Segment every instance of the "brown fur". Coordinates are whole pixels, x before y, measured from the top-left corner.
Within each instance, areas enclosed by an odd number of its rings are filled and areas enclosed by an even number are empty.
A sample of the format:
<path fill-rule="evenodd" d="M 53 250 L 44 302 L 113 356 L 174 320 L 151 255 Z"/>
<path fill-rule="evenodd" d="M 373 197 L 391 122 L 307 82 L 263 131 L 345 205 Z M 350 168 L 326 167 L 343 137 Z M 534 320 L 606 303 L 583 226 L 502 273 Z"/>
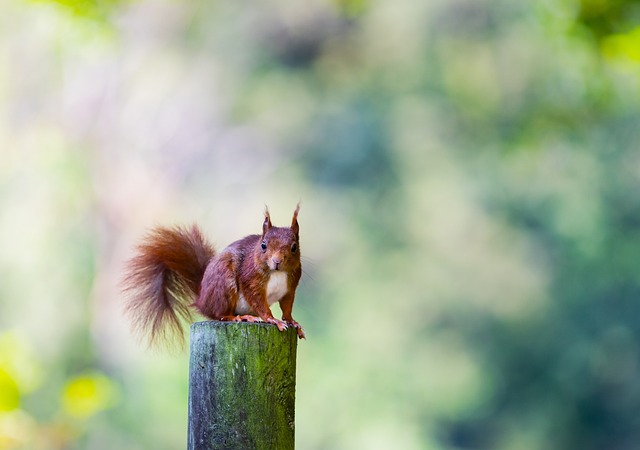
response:
<path fill-rule="evenodd" d="M 250 235 L 231 244 L 217 255 L 212 247 L 203 237 L 197 226 L 187 228 L 155 228 L 137 248 L 138 254 L 129 262 L 123 284 L 125 291 L 129 293 L 126 308 L 132 319 L 134 328 L 140 333 L 148 333 L 150 345 L 162 342 L 170 343 L 177 336 L 182 344 L 183 339 L 182 321 L 193 321 L 191 307 L 212 320 L 260 320 L 274 324 L 282 331 L 289 325 L 296 328 L 300 337 L 305 337 L 302 328 L 292 317 L 291 312 L 297 286 L 302 274 L 299 244 L 298 206 L 295 210 L 290 228 L 274 227 L 271 222 L 269 211 L 265 211 L 262 235 Z M 270 276 L 274 271 L 285 272 L 287 276 L 287 292 L 279 299 L 283 315 L 283 321 L 274 318 L 267 302 L 267 288 Z M 236 314 L 236 310 L 241 294 L 256 317 Z M 262 248 L 263 241 L 267 248 Z"/>

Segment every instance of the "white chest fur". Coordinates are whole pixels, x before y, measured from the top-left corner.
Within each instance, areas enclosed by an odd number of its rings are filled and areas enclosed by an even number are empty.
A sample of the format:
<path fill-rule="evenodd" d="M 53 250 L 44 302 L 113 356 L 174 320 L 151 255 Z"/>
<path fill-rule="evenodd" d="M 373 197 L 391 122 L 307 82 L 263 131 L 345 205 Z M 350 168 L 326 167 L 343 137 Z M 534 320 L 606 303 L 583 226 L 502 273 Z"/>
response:
<path fill-rule="evenodd" d="M 270 307 L 274 303 L 278 302 L 286 293 L 288 290 L 288 278 L 287 273 L 279 271 L 275 271 L 271 273 L 267 286 L 267 301 Z"/>
<path fill-rule="evenodd" d="M 288 290 L 288 278 L 287 273 L 279 271 L 275 271 L 271 273 L 267 286 L 267 301 L 269 306 L 277 302 L 285 295 Z M 250 314 L 256 314 L 248 303 L 241 292 L 236 306 L 235 313 L 239 315 Z"/>

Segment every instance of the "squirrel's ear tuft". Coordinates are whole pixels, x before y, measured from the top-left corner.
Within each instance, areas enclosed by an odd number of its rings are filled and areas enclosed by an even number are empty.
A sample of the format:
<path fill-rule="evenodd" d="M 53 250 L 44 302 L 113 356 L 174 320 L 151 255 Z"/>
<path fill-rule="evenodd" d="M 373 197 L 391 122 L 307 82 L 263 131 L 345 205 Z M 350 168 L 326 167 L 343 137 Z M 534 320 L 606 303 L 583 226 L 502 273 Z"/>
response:
<path fill-rule="evenodd" d="M 263 237 L 267 232 L 272 226 L 272 225 L 269 212 L 267 206 L 265 206 L 265 218 L 263 224 Z"/>
<path fill-rule="evenodd" d="M 294 211 L 291 226 L 292 231 L 298 236 L 299 234 L 299 225 L 297 220 L 298 214 L 300 207 L 300 203 L 298 203 L 295 210 Z"/>

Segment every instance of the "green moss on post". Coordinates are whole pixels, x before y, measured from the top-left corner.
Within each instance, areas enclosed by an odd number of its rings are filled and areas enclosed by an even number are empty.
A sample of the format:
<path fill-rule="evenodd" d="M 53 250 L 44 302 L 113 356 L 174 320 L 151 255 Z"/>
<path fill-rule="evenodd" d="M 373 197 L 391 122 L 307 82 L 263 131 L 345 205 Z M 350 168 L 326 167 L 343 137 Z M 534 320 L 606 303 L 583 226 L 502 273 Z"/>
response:
<path fill-rule="evenodd" d="M 188 450 L 231 449 L 294 449 L 294 423 L 297 334 L 293 328 L 280 333 L 274 325 L 207 321 L 194 323 L 191 327 L 189 404 Z"/>

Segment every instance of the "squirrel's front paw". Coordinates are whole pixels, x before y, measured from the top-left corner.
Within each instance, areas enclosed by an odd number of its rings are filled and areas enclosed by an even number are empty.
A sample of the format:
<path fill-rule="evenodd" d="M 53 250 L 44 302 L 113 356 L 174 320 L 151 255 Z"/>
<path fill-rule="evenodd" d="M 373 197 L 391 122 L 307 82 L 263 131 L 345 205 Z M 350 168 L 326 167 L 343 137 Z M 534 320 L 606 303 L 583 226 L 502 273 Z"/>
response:
<path fill-rule="evenodd" d="M 273 324 L 277 326 L 279 331 L 283 331 L 287 329 L 288 327 L 287 323 L 283 321 L 273 318 L 269 318 L 265 320 L 267 321 L 265 322 Z"/>
<path fill-rule="evenodd" d="M 287 323 L 291 326 L 292 326 L 296 329 L 298 336 L 301 339 L 306 339 L 306 337 L 303 328 L 297 321 L 293 320 Z"/>

